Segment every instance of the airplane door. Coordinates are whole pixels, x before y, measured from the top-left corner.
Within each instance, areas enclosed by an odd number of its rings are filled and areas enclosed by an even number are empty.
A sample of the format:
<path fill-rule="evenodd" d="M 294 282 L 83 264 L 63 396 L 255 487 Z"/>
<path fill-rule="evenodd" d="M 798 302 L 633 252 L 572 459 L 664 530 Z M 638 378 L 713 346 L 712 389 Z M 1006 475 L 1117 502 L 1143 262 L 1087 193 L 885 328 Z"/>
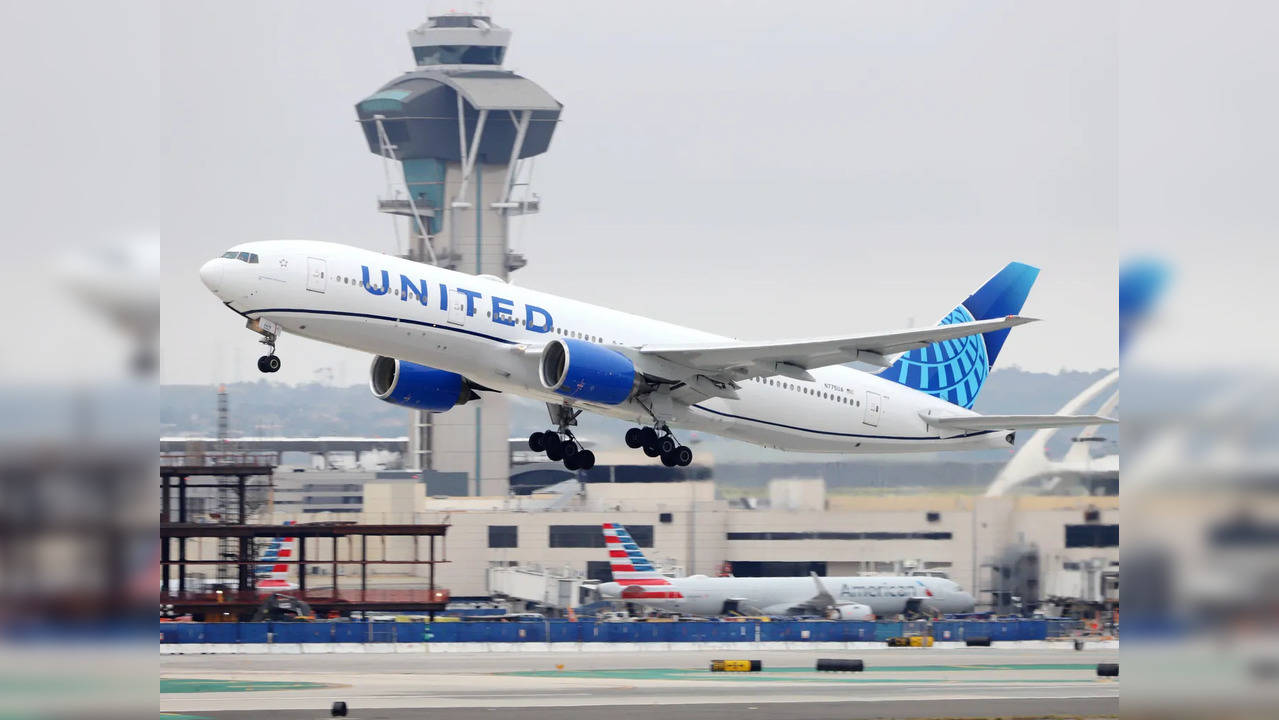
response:
<path fill-rule="evenodd" d="M 454 291 L 450 296 L 448 315 L 448 323 L 460 326 L 465 325 L 467 316 L 467 296 L 463 293 Z"/>
<path fill-rule="evenodd" d="M 326 260 L 319 258 L 309 258 L 307 260 L 307 290 L 324 294 L 326 286 Z"/>
<path fill-rule="evenodd" d="M 877 393 L 867 392 L 865 402 L 864 424 L 874 427 L 878 426 L 880 417 L 882 396 Z"/>

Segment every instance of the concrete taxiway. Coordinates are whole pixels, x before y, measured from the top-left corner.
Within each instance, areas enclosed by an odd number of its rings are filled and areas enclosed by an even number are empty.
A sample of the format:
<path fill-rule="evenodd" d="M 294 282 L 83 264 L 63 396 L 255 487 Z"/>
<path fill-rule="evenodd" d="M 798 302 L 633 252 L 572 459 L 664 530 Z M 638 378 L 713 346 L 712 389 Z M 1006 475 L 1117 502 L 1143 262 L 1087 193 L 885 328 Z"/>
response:
<path fill-rule="evenodd" d="M 314 718 L 340 699 L 348 704 L 351 718 L 418 718 L 447 707 L 451 718 L 491 717 L 494 709 L 519 720 L 599 717 L 603 705 L 611 718 L 652 717 L 654 704 L 669 718 L 739 719 L 744 715 L 784 718 L 958 717 L 1082 715 L 1101 716 L 1118 714 L 1119 681 L 1095 676 L 1097 662 L 1117 662 L 1117 650 L 991 649 L 885 648 L 857 651 L 801 650 L 737 653 L 720 650 L 623 655 L 616 653 L 453 654 L 437 655 L 168 656 L 161 659 L 161 712 L 197 718 L 245 718 L 249 717 Z M 814 660 L 824 657 L 860 657 L 867 665 L 862 673 L 817 673 Z M 762 673 L 711 673 L 710 660 L 739 657 L 763 661 Z"/>

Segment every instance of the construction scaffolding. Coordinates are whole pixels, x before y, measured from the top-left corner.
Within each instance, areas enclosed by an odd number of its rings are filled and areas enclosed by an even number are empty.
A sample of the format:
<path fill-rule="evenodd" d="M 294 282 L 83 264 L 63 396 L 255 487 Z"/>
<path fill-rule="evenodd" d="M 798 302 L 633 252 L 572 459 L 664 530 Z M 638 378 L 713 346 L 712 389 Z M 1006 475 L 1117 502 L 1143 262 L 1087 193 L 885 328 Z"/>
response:
<path fill-rule="evenodd" d="M 326 522 L 303 524 L 249 524 L 248 492 L 264 485 L 250 481 L 265 476 L 269 488 L 273 467 L 262 463 L 254 456 L 220 455 L 214 464 L 189 464 L 176 457 L 165 460 L 174 464 L 161 465 L 161 603 L 175 614 L 232 616 L 244 620 L 252 616 L 267 596 L 256 587 L 255 566 L 259 564 L 256 541 L 289 536 L 297 538 L 297 557 L 272 559 L 271 564 L 297 567 L 297 588 L 285 592 L 304 601 L 318 612 L 346 615 L 359 611 L 441 612 L 447 604 L 450 593 L 435 586 L 435 564 L 446 561 L 435 539 L 445 537 L 448 524 L 378 525 Z M 368 589 L 369 565 L 427 566 L 427 589 L 396 590 Z M 197 521 L 189 511 L 189 491 L 208 488 L 231 494 L 226 506 L 233 509 Z M 405 560 L 369 559 L 368 538 L 414 537 L 414 558 Z M 306 587 L 310 568 L 328 565 L 333 586 L 311 590 Z M 197 566 L 214 566 L 217 580 L 211 585 L 191 586 L 188 569 Z M 339 566 L 358 565 L 360 569 L 359 590 L 339 588 Z M 190 555 L 189 544 L 205 539 L 215 541 L 218 549 L 214 559 Z M 426 558 L 417 557 L 417 538 L 428 537 Z M 338 542 L 346 539 L 348 558 L 340 558 Z M 328 559 L 319 559 L 325 539 L 329 545 Z"/>

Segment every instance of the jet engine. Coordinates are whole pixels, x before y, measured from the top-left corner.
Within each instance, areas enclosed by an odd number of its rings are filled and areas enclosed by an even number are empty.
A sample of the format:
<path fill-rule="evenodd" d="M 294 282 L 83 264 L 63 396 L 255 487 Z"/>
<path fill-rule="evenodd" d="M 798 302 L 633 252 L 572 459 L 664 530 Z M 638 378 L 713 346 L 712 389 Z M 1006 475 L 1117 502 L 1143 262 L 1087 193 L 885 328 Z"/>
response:
<path fill-rule="evenodd" d="M 827 609 L 826 614 L 827 619 L 834 620 L 873 620 L 875 616 L 869 606 L 863 604 L 851 603 L 831 607 Z"/>
<path fill-rule="evenodd" d="M 384 356 L 375 356 L 370 371 L 370 388 L 375 397 L 390 403 L 419 410 L 442 412 L 480 397 L 474 391 L 472 384 L 459 374 Z"/>
<path fill-rule="evenodd" d="M 615 350 L 596 344 L 575 339 L 557 338 L 545 345 L 539 367 L 540 381 L 546 389 L 572 398 L 609 405 L 622 404 L 634 394 L 640 379 L 631 360 Z"/>

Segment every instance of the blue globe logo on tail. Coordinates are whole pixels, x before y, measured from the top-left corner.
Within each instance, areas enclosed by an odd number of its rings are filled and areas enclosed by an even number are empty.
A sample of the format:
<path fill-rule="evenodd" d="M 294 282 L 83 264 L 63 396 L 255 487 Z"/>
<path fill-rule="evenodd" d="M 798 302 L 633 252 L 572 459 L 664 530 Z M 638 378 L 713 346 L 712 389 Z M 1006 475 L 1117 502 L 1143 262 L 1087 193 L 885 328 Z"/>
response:
<path fill-rule="evenodd" d="M 937 343 L 908 352 L 880 375 L 885 378 L 966 408 L 971 408 L 1010 331 L 1005 329 Z M 939 322 L 943 325 L 999 318 L 1019 314 L 1039 271 L 1032 266 L 1014 262 L 1009 264 Z"/>
<path fill-rule="evenodd" d="M 884 375 L 899 383 L 930 394 L 966 408 L 971 407 L 989 372 L 990 363 L 983 337 L 975 335 L 934 344 L 910 352 L 900 358 Z M 970 322 L 976 318 L 961 304 L 941 321 L 941 325 Z"/>

